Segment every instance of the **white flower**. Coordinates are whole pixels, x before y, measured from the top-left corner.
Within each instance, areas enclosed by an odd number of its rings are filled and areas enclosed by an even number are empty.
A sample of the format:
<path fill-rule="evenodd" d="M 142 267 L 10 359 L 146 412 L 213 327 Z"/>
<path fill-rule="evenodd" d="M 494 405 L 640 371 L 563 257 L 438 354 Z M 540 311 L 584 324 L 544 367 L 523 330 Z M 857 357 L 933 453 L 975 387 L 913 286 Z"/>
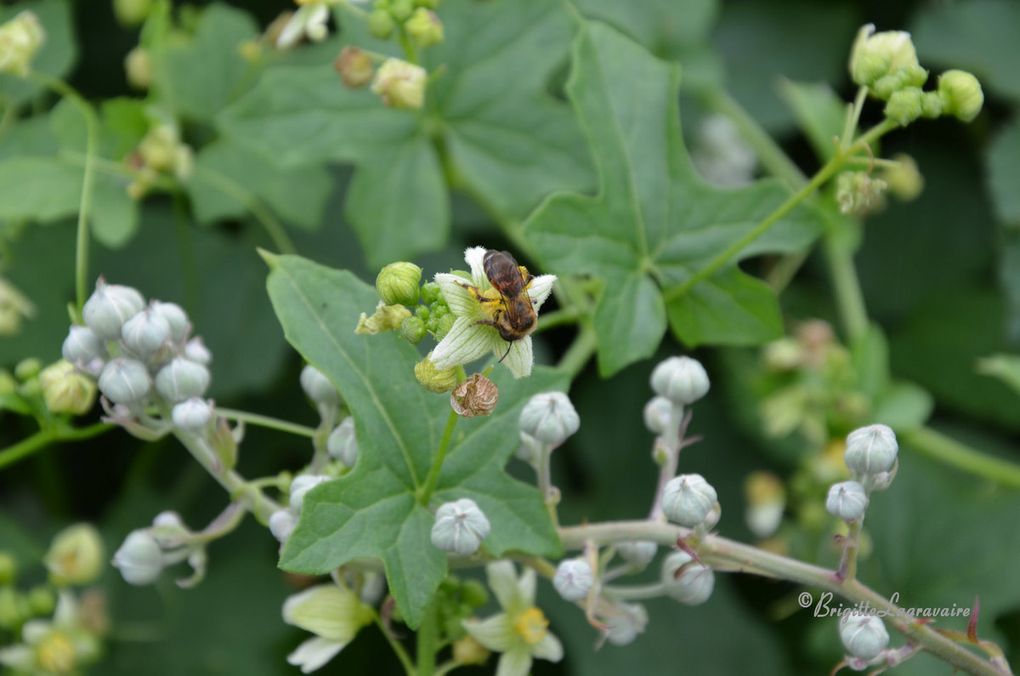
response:
<path fill-rule="evenodd" d="M 82 615 L 77 601 L 71 592 L 66 589 L 60 592 L 53 617 L 48 620 L 34 619 L 27 622 L 21 628 L 22 642 L 0 648 L 0 668 L 7 667 L 20 674 L 79 673 L 81 667 L 95 660 L 99 654 L 99 646 L 96 637 L 82 624 Z"/>
<path fill-rule="evenodd" d="M 288 663 L 300 667 L 303 673 L 309 673 L 323 666 L 353 640 L 361 628 L 372 621 L 372 610 L 362 602 L 353 591 L 333 584 L 326 584 L 313 587 L 287 598 L 283 607 L 283 621 L 313 633 L 315 637 L 305 641 L 287 657 Z"/>
<path fill-rule="evenodd" d="M 298 43 L 303 37 L 307 36 L 309 40 L 316 42 L 324 40 L 328 34 L 327 24 L 329 17 L 329 6 L 336 3 L 328 0 L 320 1 L 296 0 L 300 6 L 293 14 L 278 36 L 276 46 L 281 49 L 287 49 Z"/>
<path fill-rule="evenodd" d="M 496 328 L 481 322 L 492 321 L 491 312 L 486 310 L 471 289 L 472 285 L 482 297 L 495 300 L 499 298 L 498 292 L 491 285 L 484 271 L 483 260 L 487 250 L 483 247 L 472 247 L 465 250 L 465 259 L 471 270 L 471 281 L 452 273 L 439 273 L 434 276 L 450 309 L 456 318 L 452 328 L 432 352 L 432 360 L 437 368 L 444 369 L 471 362 L 490 352 L 499 357 L 506 355 L 504 362 L 516 378 L 530 375 L 533 363 L 532 342 L 530 336 L 525 336 L 508 344 L 499 334 Z M 552 291 L 556 275 L 542 275 L 533 278 L 527 286 L 527 292 L 536 313 Z"/>
<path fill-rule="evenodd" d="M 463 626 L 470 635 L 487 649 L 501 653 L 497 670 L 498 676 L 528 676 L 534 658 L 557 662 L 563 658 L 563 648 L 559 640 L 548 631 L 548 622 L 541 610 L 534 606 L 536 578 L 534 570 L 528 569 L 518 578 L 512 563 L 508 561 L 499 561 L 488 565 L 486 569 L 490 586 L 504 612 L 483 620 L 471 619 L 463 621 Z"/>

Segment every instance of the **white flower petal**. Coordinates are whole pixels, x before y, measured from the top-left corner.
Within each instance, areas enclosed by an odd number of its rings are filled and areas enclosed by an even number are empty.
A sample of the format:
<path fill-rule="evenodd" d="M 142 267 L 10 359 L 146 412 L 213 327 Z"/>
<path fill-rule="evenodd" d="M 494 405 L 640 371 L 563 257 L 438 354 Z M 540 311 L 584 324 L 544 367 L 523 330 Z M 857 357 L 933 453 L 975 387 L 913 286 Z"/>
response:
<path fill-rule="evenodd" d="M 458 317 L 476 318 L 483 315 L 479 302 L 467 287 L 468 283 L 463 277 L 449 273 L 437 273 L 434 277 L 434 281 L 438 284 L 443 297 L 453 314 Z"/>
<path fill-rule="evenodd" d="M 281 49 L 287 49 L 293 46 L 300 40 L 304 33 L 308 12 L 306 7 L 300 7 L 291 17 L 280 32 L 276 42 L 276 46 Z"/>
<path fill-rule="evenodd" d="M 486 571 L 489 585 L 501 607 L 508 611 L 515 606 L 519 597 L 517 576 L 514 566 L 510 561 L 498 561 L 486 565 Z"/>
<path fill-rule="evenodd" d="M 0 665 L 6 666 L 19 671 L 27 672 L 31 672 L 34 666 L 35 660 L 35 654 L 33 649 L 28 646 L 21 644 L 0 649 Z"/>
<path fill-rule="evenodd" d="M 519 648 L 502 654 L 499 661 L 496 676 L 528 676 L 532 662 L 532 655 L 525 649 Z"/>
<path fill-rule="evenodd" d="M 346 643 L 354 638 L 361 626 L 358 622 L 357 616 L 360 609 L 360 601 L 355 593 L 332 584 L 324 584 L 315 586 L 287 598 L 283 606 L 283 618 L 286 623 L 294 625 L 334 642 Z"/>
<path fill-rule="evenodd" d="M 535 310 L 538 311 L 550 294 L 557 279 L 556 275 L 547 274 L 534 277 L 529 285 L 528 292 Z"/>
<path fill-rule="evenodd" d="M 478 247 L 471 247 L 465 250 L 464 257 L 470 268 L 475 285 L 482 289 L 489 288 L 490 284 L 484 270 L 483 260 L 488 249 L 480 246 Z"/>
<path fill-rule="evenodd" d="M 431 359 L 436 369 L 448 369 L 457 365 L 469 363 L 494 350 L 496 342 L 503 342 L 493 328 L 485 325 L 478 324 L 476 320 L 464 317 L 458 317 L 449 331 L 432 352 Z"/>
<path fill-rule="evenodd" d="M 22 638 L 24 642 L 30 645 L 36 644 L 52 630 L 52 623 L 45 620 L 32 620 L 25 623 L 22 628 Z"/>
<path fill-rule="evenodd" d="M 506 613 L 502 613 L 483 620 L 468 619 L 462 622 L 463 627 L 473 638 L 490 651 L 499 652 L 506 652 L 514 643 L 514 630 Z"/>
<path fill-rule="evenodd" d="M 525 608 L 531 607 L 535 605 L 536 585 L 536 573 L 534 569 L 530 568 L 525 568 L 519 580 L 517 588 L 519 596 L 519 600 Z"/>
<path fill-rule="evenodd" d="M 553 662 L 559 662 L 563 656 L 563 647 L 559 639 L 550 633 L 547 633 L 543 639 L 532 647 L 532 654 L 537 658 Z"/>
<path fill-rule="evenodd" d="M 302 673 L 310 673 L 322 667 L 345 647 L 346 643 L 336 642 L 321 638 L 313 638 L 305 641 L 287 657 L 288 664 L 301 667 Z"/>
<path fill-rule="evenodd" d="M 513 342 L 507 351 L 506 342 L 501 340 L 501 344 L 494 351 L 498 357 L 506 356 L 503 362 L 515 378 L 525 377 L 531 374 L 534 359 L 531 336 L 526 336 Z"/>

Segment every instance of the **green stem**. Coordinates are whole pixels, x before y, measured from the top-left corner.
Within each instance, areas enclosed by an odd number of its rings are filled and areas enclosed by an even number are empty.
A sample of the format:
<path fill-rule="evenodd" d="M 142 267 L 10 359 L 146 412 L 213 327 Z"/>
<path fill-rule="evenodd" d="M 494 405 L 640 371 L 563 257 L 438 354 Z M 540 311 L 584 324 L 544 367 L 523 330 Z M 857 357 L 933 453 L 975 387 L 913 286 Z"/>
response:
<path fill-rule="evenodd" d="M 224 408 L 217 406 L 215 410 L 218 415 L 228 419 L 254 425 L 309 438 L 313 438 L 317 432 L 314 428 L 262 415 L 234 409 Z"/>
<path fill-rule="evenodd" d="M 375 612 L 373 612 L 373 620 L 376 625 L 385 638 L 404 669 L 406 676 L 416 676 L 415 668 L 410 657 L 405 649 L 394 637 L 382 621 L 381 617 Z"/>
<path fill-rule="evenodd" d="M 566 325 L 576 324 L 580 321 L 581 315 L 575 308 L 572 307 L 547 313 L 542 315 L 541 320 L 536 328 L 535 333 L 539 333 L 554 328 Z"/>
<path fill-rule="evenodd" d="M 459 418 L 456 412 L 451 409 L 443 433 L 439 446 L 425 481 L 418 492 L 420 504 L 427 507 L 430 499 L 435 490 L 446 455 L 451 442 L 453 433 Z"/>
<path fill-rule="evenodd" d="M 417 633 L 416 652 L 417 676 L 435 676 L 436 658 L 439 635 L 439 623 L 434 603 L 426 612 Z"/>
<path fill-rule="evenodd" d="M 231 178 L 214 170 L 203 167 L 196 167 L 196 177 L 204 178 L 208 184 L 225 195 L 241 203 L 255 218 L 263 228 L 280 254 L 296 254 L 297 250 L 282 224 L 276 218 L 270 210 L 264 206 L 260 199 Z"/>
<path fill-rule="evenodd" d="M 642 585 L 624 586 L 604 586 L 603 590 L 607 596 L 620 600 L 647 600 L 661 597 L 665 595 L 666 589 L 663 583 L 659 582 Z"/>
<path fill-rule="evenodd" d="M 838 312 L 850 343 L 859 339 L 867 333 L 869 322 L 864 302 L 862 291 L 853 259 L 853 253 L 838 236 L 834 229 L 830 228 L 824 236 L 824 249 L 832 281 Z"/>
<path fill-rule="evenodd" d="M 903 443 L 923 455 L 953 467 L 1013 489 L 1020 489 L 1020 466 L 1007 460 L 987 455 L 939 432 L 929 427 L 922 427 L 911 430 L 898 431 Z"/>
<path fill-rule="evenodd" d="M 557 364 L 557 368 L 568 373 L 573 380 L 581 371 L 595 352 L 597 347 L 596 333 L 590 325 L 584 324 L 581 328 L 571 345 Z"/>
<path fill-rule="evenodd" d="M 398 27 L 398 36 L 399 42 L 405 54 L 407 61 L 413 64 L 419 64 L 417 52 L 412 42 L 403 25 Z"/>
<path fill-rule="evenodd" d="M 845 574 L 845 579 L 849 581 L 856 579 L 860 546 L 860 540 L 863 527 L 863 517 L 850 523 L 848 528 L 847 541 L 845 553 L 846 560 L 845 565 L 841 567 Z"/>
<path fill-rule="evenodd" d="M 862 110 L 868 93 L 868 88 L 863 86 L 859 88 L 854 101 L 849 110 L 840 143 L 842 149 L 848 148 L 853 140 L 853 136 L 857 128 Z"/>
<path fill-rule="evenodd" d="M 86 157 L 83 175 L 77 222 L 75 269 L 75 285 L 77 310 L 80 317 L 87 295 L 88 282 L 89 236 L 88 221 L 91 207 L 94 177 L 94 167 L 97 150 L 99 131 L 98 117 L 90 104 L 74 89 L 63 81 L 38 72 L 32 72 L 29 76 L 64 98 L 71 101 L 84 116 L 86 127 Z"/>
<path fill-rule="evenodd" d="M 765 576 L 819 588 L 855 603 L 866 603 L 884 613 L 888 621 L 911 641 L 962 671 L 981 676 L 1001 676 L 1001 672 L 993 664 L 944 636 L 928 624 L 916 621 L 908 616 L 904 610 L 857 580 L 839 580 L 833 571 L 714 535 L 707 535 L 698 546 L 698 554 L 708 565 L 725 569 L 735 566 Z M 583 549 L 588 542 L 603 545 L 639 540 L 650 540 L 666 546 L 675 545 L 678 537 L 689 537 L 691 530 L 673 525 L 648 521 L 618 521 L 562 528 L 558 531 L 565 549 Z"/>
<path fill-rule="evenodd" d="M 0 451 L 0 470 L 24 459 L 45 448 L 52 443 L 67 441 L 77 441 L 92 438 L 112 429 L 113 425 L 105 423 L 96 423 L 89 426 L 80 428 L 52 429 L 40 430 L 28 437 Z"/>

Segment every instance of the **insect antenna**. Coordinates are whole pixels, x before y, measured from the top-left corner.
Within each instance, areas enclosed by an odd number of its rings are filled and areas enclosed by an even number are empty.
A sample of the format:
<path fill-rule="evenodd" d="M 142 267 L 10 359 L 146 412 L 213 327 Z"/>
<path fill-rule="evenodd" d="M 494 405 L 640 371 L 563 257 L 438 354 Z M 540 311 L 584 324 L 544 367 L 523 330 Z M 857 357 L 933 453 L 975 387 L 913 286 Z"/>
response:
<path fill-rule="evenodd" d="M 502 363 L 507 356 L 508 356 L 509 352 L 512 348 L 513 344 L 512 342 L 508 341 L 508 347 L 506 351 L 499 361 L 498 363 Z"/>

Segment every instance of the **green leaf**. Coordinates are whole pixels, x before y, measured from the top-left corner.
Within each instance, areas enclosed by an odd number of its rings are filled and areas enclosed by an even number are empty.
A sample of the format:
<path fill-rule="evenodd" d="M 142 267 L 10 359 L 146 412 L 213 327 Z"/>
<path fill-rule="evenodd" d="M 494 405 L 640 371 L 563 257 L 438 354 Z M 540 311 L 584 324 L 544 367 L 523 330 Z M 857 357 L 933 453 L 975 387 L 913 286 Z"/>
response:
<path fill-rule="evenodd" d="M 188 190 L 193 202 L 196 220 L 207 224 L 223 219 L 243 217 L 248 211 L 259 208 L 259 203 L 264 203 L 288 223 L 308 229 L 315 229 L 322 223 L 326 204 L 334 183 L 327 169 L 320 166 L 306 166 L 282 169 L 260 154 L 231 140 L 219 140 L 203 147 L 196 157 L 194 174 L 188 184 Z"/>
<path fill-rule="evenodd" d="M 875 398 L 871 418 L 873 422 L 886 424 L 898 431 L 915 429 L 923 425 L 931 415 L 934 405 L 934 399 L 926 390 L 912 383 L 899 381 L 892 383 Z"/>
<path fill-rule="evenodd" d="M 248 75 L 253 66 L 241 55 L 241 46 L 258 35 L 257 25 L 249 13 L 221 4 L 213 4 L 203 11 L 194 34 L 186 39 L 174 34 L 152 51 L 153 71 L 153 88 L 162 100 L 180 115 L 200 121 L 209 121 L 231 101 L 245 91 L 249 83 Z"/>
<path fill-rule="evenodd" d="M 657 60 L 637 44 L 603 24 L 591 21 L 576 39 L 568 95 L 581 120 L 600 174 L 599 195 L 559 194 L 546 201 L 526 224 L 526 232 L 546 266 L 558 274 L 592 274 L 607 280 L 594 322 L 599 341 L 599 369 L 605 376 L 653 353 L 663 335 L 667 310 L 675 333 L 687 343 L 753 344 L 780 336 L 781 324 L 775 295 L 762 284 L 730 266 L 689 288 L 682 285 L 783 202 L 789 192 L 777 182 L 764 181 L 736 191 L 712 187 L 699 178 L 692 167 L 682 141 L 678 107 L 678 70 Z M 822 229 L 814 210 L 799 209 L 739 253 L 733 260 L 767 251 L 792 251 L 807 246 Z M 667 307 L 660 287 L 671 300 Z"/>
<path fill-rule="evenodd" d="M 783 80 L 778 91 L 795 116 L 798 125 L 807 137 L 819 159 L 823 162 L 829 160 L 835 153 L 837 145 L 833 140 L 842 134 L 846 113 L 847 104 L 839 97 L 827 83 L 800 83 L 787 80 Z"/>
<path fill-rule="evenodd" d="M 978 364 L 978 372 L 984 375 L 995 377 L 1020 394 L 1020 355 L 998 354 L 981 359 Z"/>
<path fill-rule="evenodd" d="M 281 165 L 333 160 L 357 164 L 345 212 L 359 237 L 370 264 L 378 265 L 440 248 L 449 231 L 449 208 L 443 162 L 448 162 L 451 177 L 493 211 L 508 219 L 522 219 L 546 195 L 557 188 L 580 189 L 590 185 L 590 172 L 579 133 L 568 109 L 546 92 L 546 84 L 565 55 L 573 25 L 561 5 L 540 0 L 500 0 L 484 3 L 450 0 L 440 10 L 448 40 L 428 51 L 426 65 L 442 75 L 431 79 L 424 112 L 387 109 L 371 91 L 344 89 L 330 63 L 270 68 L 251 92 L 233 105 L 218 120 L 224 133 L 271 157 Z M 352 44 L 378 48 L 353 18 L 343 37 Z"/>
<path fill-rule="evenodd" d="M 370 337 L 354 335 L 358 314 L 378 301 L 374 289 L 347 272 L 331 270 L 294 256 L 274 258 L 267 288 L 288 340 L 306 359 L 327 374 L 339 389 L 354 418 L 359 442 L 359 460 L 352 474 L 316 488 L 305 499 L 301 522 L 282 552 L 281 567 L 296 571 L 320 574 L 361 556 L 382 560 L 391 590 L 406 621 L 416 627 L 446 571 L 446 558 L 429 543 L 433 514 L 416 501 L 416 491 L 424 481 L 450 408 L 446 397 L 429 394 L 414 381 L 412 372 L 419 355 L 411 345 L 392 334 Z M 567 379 L 556 372 L 540 368 L 528 379 L 513 382 L 501 368 L 494 379 L 500 389 L 500 403 L 493 416 L 459 423 L 432 503 L 468 496 L 477 501 L 493 526 L 485 547 L 496 557 L 513 550 L 552 556 L 558 553 L 557 538 L 536 490 L 508 477 L 502 469 L 517 443 L 517 416 L 526 399 L 536 392 L 565 387 Z"/>
<path fill-rule="evenodd" d="M 1020 102 L 1020 60 L 1016 48 L 1016 30 L 1020 23 L 1020 5 L 1010 0 L 977 0 L 961 4 L 925 6 L 911 27 L 911 34 L 923 63 L 928 60 L 946 68 L 958 68 L 973 72 L 990 91 Z"/>
<path fill-rule="evenodd" d="M 998 219 L 1005 224 L 1020 227 L 1020 123 L 1013 123 L 998 134 L 989 147 L 986 157 L 986 163 L 989 188 Z"/>
<path fill-rule="evenodd" d="M 10 5 L 0 6 L 0 23 L 5 22 L 23 11 L 31 11 L 35 13 L 46 34 L 44 43 L 31 63 L 33 71 L 55 78 L 62 78 L 69 72 L 77 57 L 77 41 L 73 31 L 70 3 L 66 0 L 30 0 Z M 45 90 L 44 86 L 35 81 L 6 74 L 0 74 L 0 95 L 6 105 L 16 105 L 32 99 Z"/>

